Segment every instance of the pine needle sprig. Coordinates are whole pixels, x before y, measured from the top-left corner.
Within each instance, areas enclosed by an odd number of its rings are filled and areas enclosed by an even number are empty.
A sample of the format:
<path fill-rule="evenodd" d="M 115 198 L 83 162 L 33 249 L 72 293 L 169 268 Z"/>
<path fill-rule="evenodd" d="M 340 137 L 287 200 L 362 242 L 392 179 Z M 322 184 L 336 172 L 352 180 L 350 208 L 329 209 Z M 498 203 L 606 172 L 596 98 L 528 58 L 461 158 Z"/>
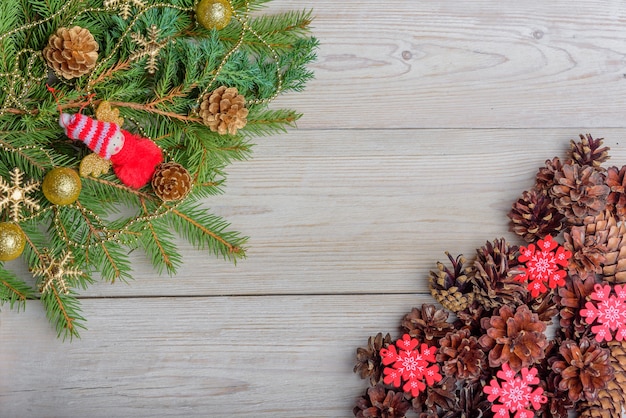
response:
<path fill-rule="evenodd" d="M 200 250 L 207 250 L 213 254 L 234 262 L 246 256 L 244 246 L 248 237 L 243 237 L 237 232 L 229 231 L 230 224 L 219 216 L 214 215 L 207 213 L 200 205 L 185 202 L 176 209 L 173 209 L 166 218 L 169 222 L 170 226 L 180 235 L 187 240 L 195 247 Z"/>
<path fill-rule="evenodd" d="M 25 307 L 25 303 L 27 299 L 33 299 L 35 296 L 32 287 L 14 274 L 0 266 L 0 304 L 8 303 L 11 309 L 16 308 L 18 311 Z"/>

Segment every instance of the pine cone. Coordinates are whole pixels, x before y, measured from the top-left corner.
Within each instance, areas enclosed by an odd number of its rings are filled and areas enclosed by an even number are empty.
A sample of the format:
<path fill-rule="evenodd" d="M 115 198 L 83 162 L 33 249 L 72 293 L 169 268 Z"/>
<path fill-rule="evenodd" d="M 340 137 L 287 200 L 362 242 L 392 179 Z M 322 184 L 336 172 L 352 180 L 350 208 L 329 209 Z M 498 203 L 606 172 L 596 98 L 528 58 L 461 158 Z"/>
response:
<path fill-rule="evenodd" d="M 493 244 L 488 242 L 481 248 L 477 250 L 477 257 L 474 263 L 475 272 L 472 281 L 474 286 L 475 300 L 487 309 L 498 308 L 504 305 L 518 306 L 525 300 L 527 293 L 526 287 L 513 279 L 519 273 L 514 269 L 518 264 L 516 255 L 518 248 L 507 244 L 504 238 L 494 240 Z"/>
<path fill-rule="evenodd" d="M 386 389 L 383 385 L 379 384 L 367 390 L 367 394 L 357 400 L 357 404 L 353 410 L 355 417 L 360 418 L 404 418 L 411 405 L 404 397 L 404 393 Z"/>
<path fill-rule="evenodd" d="M 594 235 L 599 235 L 601 231 L 607 231 L 606 241 L 603 247 L 604 251 L 604 257 L 602 269 L 602 273 L 604 280 L 610 283 L 619 284 L 626 283 L 626 224 L 615 217 L 609 211 L 605 211 L 604 216 L 598 216 L 592 221 L 586 219 L 588 231 L 591 227 L 595 227 Z"/>
<path fill-rule="evenodd" d="M 245 108 L 246 101 L 244 96 L 238 93 L 238 88 L 221 86 L 211 93 L 206 93 L 200 107 L 200 115 L 205 125 L 209 127 L 213 132 L 217 132 L 221 135 L 228 133 L 235 135 L 238 129 L 241 129 L 246 126 L 247 122 L 248 109 Z"/>
<path fill-rule="evenodd" d="M 550 195 L 554 200 L 553 202 L 555 206 L 565 217 L 568 222 L 573 225 L 580 225 L 586 216 L 595 216 L 601 213 L 604 209 L 606 205 L 606 200 L 610 189 L 605 184 L 603 175 L 590 166 L 581 166 L 577 164 L 565 164 L 561 170 L 555 172 L 554 180 L 555 184 L 550 190 Z"/>
<path fill-rule="evenodd" d="M 192 180 L 188 171 L 180 164 L 173 162 L 161 163 L 156 169 L 151 182 L 155 194 L 163 201 L 174 201 L 182 199 L 190 192 L 192 184 Z"/>
<path fill-rule="evenodd" d="M 540 168 L 536 176 L 536 180 L 535 189 L 543 193 L 548 194 L 549 190 L 555 185 L 555 172 L 562 170 L 563 164 L 558 157 L 555 157 L 551 160 L 545 160 L 545 166 Z"/>
<path fill-rule="evenodd" d="M 453 327 L 451 323 L 447 322 L 449 313 L 442 309 L 437 309 L 433 304 L 423 304 L 421 309 L 413 308 L 410 313 L 406 314 L 402 320 L 401 325 L 402 329 L 411 336 L 423 342 L 435 342 L 446 335 Z"/>
<path fill-rule="evenodd" d="M 486 317 L 481 320 L 481 325 L 486 332 L 479 339 L 479 343 L 488 353 L 489 366 L 498 367 L 504 363 L 508 362 L 512 370 L 519 371 L 524 367 L 529 367 L 545 357 L 545 348 L 549 345 L 545 334 L 546 324 L 538 319 L 538 315 L 531 312 L 526 305 L 519 306 L 515 312 L 511 307 L 504 305 L 499 310 L 499 314 L 491 317 Z"/>
<path fill-rule="evenodd" d="M 607 417 L 614 418 L 622 418 L 622 411 L 626 406 L 626 347 L 624 342 L 614 341 L 608 342 L 608 348 L 610 352 L 610 359 L 614 372 L 614 378 L 608 382 L 606 388 L 599 390 L 597 399 L 592 402 L 583 402 L 580 408 L 580 413 L 579 417 L 598 418 L 603 418 Z"/>
<path fill-rule="evenodd" d="M 606 260 L 605 254 L 609 231 L 606 229 L 608 226 L 603 212 L 597 217 L 586 217 L 587 225 L 576 226 L 572 226 L 569 232 L 564 232 L 564 248 L 572 253 L 568 266 L 569 272 L 584 275 L 588 272 L 602 273 L 602 267 Z"/>
<path fill-rule="evenodd" d="M 539 239 L 543 239 L 546 235 L 557 236 L 563 225 L 563 215 L 553 206 L 552 201 L 547 195 L 535 189 L 523 193 L 522 197 L 514 203 L 511 210 L 508 215 L 512 222 L 511 230 L 528 242 L 534 242 Z"/>
<path fill-rule="evenodd" d="M 433 298 L 445 308 L 456 313 L 466 308 L 473 300 L 474 296 L 472 286 L 465 269 L 466 259 L 460 254 L 455 260 L 447 251 L 446 253 L 452 265 L 452 269 L 450 269 L 441 262 L 437 262 L 438 271 L 430 271 L 429 279 L 430 289 Z"/>
<path fill-rule="evenodd" d="M 458 397 L 459 401 L 455 408 L 448 411 L 442 418 L 490 418 L 494 416 L 491 410 L 491 402 L 488 401 L 482 390 L 482 386 L 479 384 L 474 385 L 464 385 L 461 389 Z"/>
<path fill-rule="evenodd" d="M 607 208 L 611 210 L 616 216 L 622 219 L 626 218 L 626 166 L 622 166 L 619 170 L 616 166 L 607 169 L 606 178 L 606 185 L 610 188 L 610 192 L 607 198 Z"/>
<path fill-rule="evenodd" d="M 553 370 L 561 375 L 562 379 L 559 384 L 559 390 L 567 390 L 569 399 L 575 402 L 581 400 L 592 402 L 598 397 L 599 391 L 607 386 L 607 382 L 613 379 L 613 368 L 611 364 L 609 350 L 601 348 L 594 340 L 584 337 L 578 342 L 571 340 L 566 340 L 559 347 L 560 358 L 551 364 Z"/>
<path fill-rule="evenodd" d="M 566 280 L 565 286 L 559 287 L 556 299 L 556 305 L 561 307 L 560 312 L 560 325 L 567 339 L 578 339 L 587 334 L 590 327 L 580 315 L 580 310 L 584 308 L 588 298 L 594 291 L 594 287 L 600 280 L 597 274 L 590 272 L 583 275 L 574 274 L 570 276 L 570 280 Z"/>
<path fill-rule="evenodd" d="M 439 348 L 436 356 L 437 360 L 442 366 L 442 370 L 446 375 L 459 380 L 475 381 L 479 379 L 486 365 L 485 354 L 481 348 L 476 337 L 472 336 L 468 329 L 463 329 L 456 332 L 449 333 L 439 341 Z"/>
<path fill-rule="evenodd" d="M 357 361 L 353 371 L 359 375 L 362 379 L 369 378 L 372 386 L 375 385 L 381 381 L 383 371 L 382 360 L 380 356 L 380 350 L 389 346 L 392 342 L 390 334 L 386 334 L 383 338 L 383 333 L 379 333 L 374 337 L 369 337 L 368 342 L 368 346 L 363 348 L 357 348 L 356 355 Z"/>
<path fill-rule="evenodd" d="M 597 170 L 603 171 L 601 167 L 601 164 L 609 159 L 608 151 L 611 148 L 607 147 L 601 147 L 603 140 L 603 138 L 594 139 L 590 134 L 584 135 L 580 134 L 580 143 L 573 140 L 570 141 L 570 154 L 573 162 L 581 166 L 590 166 Z"/>
<path fill-rule="evenodd" d="M 49 66 L 53 68 L 58 75 L 66 79 L 73 79 L 89 73 L 95 67 L 98 56 L 98 51 L 99 47 L 92 34 L 87 29 L 76 26 L 69 28 L 59 28 L 55 34 L 51 35 L 48 41 L 48 45 L 43 49 L 43 54 Z"/>
<path fill-rule="evenodd" d="M 441 381 L 434 386 L 428 386 L 426 391 L 427 393 L 426 405 L 432 409 L 438 408 L 436 409 L 443 411 L 447 411 L 453 408 L 457 402 L 456 389 L 456 379 L 449 377 L 444 377 Z"/>

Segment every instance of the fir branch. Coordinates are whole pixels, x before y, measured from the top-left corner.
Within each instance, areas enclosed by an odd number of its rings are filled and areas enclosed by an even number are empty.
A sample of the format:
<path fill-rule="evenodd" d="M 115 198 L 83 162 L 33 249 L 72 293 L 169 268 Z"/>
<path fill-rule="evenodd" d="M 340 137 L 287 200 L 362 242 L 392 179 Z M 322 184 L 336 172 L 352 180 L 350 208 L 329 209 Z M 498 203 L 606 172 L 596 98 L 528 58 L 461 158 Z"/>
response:
<path fill-rule="evenodd" d="M 0 305 L 8 302 L 11 309 L 13 309 L 16 304 L 18 312 L 21 308 L 25 308 L 25 300 L 34 298 L 34 293 L 32 288 L 22 280 L 18 278 L 15 274 L 0 267 Z"/>
<path fill-rule="evenodd" d="M 230 232 L 226 230 L 230 225 L 220 218 L 214 215 L 208 214 L 203 210 L 197 206 L 185 204 L 176 209 L 172 209 L 170 213 L 174 216 L 166 216 L 173 228 L 184 237 L 198 249 L 208 249 L 214 254 L 236 262 L 237 259 L 245 257 L 245 249 L 242 247 L 248 239 L 244 237 L 240 237 L 238 233 L 234 232 Z"/>
<path fill-rule="evenodd" d="M 79 336 L 79 329 L 86 329 L 84 324 L 85 320 L 80 314 L 80 303 L 73 293 L 67 294 L 61 294 L 55 286 L 51 286 L 49 291 L 41 296 L 41 301 L 46 309 L 46 315 L 52 324 L 54 324 L 57 332 L 57 337 L 62 337 L 64 341 L 68 337 L 72 339 Z"/>

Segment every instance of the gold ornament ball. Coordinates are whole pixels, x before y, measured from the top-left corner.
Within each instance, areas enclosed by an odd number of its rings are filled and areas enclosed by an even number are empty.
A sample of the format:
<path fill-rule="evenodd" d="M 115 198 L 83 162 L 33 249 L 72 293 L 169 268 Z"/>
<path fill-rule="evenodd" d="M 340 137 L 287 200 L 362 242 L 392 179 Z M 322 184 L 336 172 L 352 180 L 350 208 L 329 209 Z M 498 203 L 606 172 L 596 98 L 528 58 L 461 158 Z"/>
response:
<path fill-rule="evenodd" d="M 232 15 L 232 6 L 228 0 L 201 0 L 196 9 L 196 19 L 201 25 L 208 29 L 215 29 L 220 30 L 226 27 L 230 22 Z"/>
<path fill-rule="evenodd" d="M 25 235 L 21 228 L 17 224 L 6 222 L 2 222 L 0 225 L 0 261 L 10 261 L 19 257 L 22 253 L 24 249 L 26 241 Z"/>
<path fill-rule="evenodd" d="M 48 172 L 44 178 L 42 186 L 42 190 L 45 197 L 52 203 L 58 205 L 68 205 L 74 203 L 78 198 L 81 192 L 82 184 L 78 173 L 72 169 L 64 167 L 57 167 Z"/>

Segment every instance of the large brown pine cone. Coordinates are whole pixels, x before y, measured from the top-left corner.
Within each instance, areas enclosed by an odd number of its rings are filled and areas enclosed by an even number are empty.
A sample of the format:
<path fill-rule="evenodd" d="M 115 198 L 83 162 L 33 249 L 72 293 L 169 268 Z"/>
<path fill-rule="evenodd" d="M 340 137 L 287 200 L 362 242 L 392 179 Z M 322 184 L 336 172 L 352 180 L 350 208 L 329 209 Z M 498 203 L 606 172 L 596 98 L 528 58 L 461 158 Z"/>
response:
<path fill-rule="evenodd" d="M 519 306 L 516 311 L 505 305 L 500 308 L 497 314 L 491 317 L 486 317 L 481 320 L 481 325 L 486 332 L 479 339 L 479 343 L 488 353 L 489 366 L 494 367 L 499 367 L 504 363 L 508 362 L 512 370 L 519 371 L 524 367 L 529 367 L 545 357 L 545 348 L 549 345 L 545 334 L 546 324 L 538 318 L 537 314 L 531 312 L 526 305 Z"/>
<path fill-rule="evenodd" d="M 575 402 L 581 400 L 592 402 L 598 397 L 599 391 L 607 386 L 607 382 L 613 379 L 614 370 L 611 363 L 609 350 L 601 347 L 594 340 L 584 337 L 580 341 L 566 340 L 559 347 L 559 356 L 551 363 L 552 368 L 556 373 L 560 373 L 562 379 L 559 384 L 559 389 L 568 391 L 568 398 Z"/>
<path fill-rule="evenodd" d="M 587 334 L 589 330 L 589 326 L 584 319 L 580 315 L 580 310 L 584 308 L 588 299 L 593 292 L 595 284 L 601 282 L 598 274 L 591 272 L 581 275 L 575 274 L 570 276 L 570 280 L 566 280 L 565 286 L 559 287 L 556 299 L 556 305 L 561 307 L 560 312 L 560 325 L 566 338 L 573 339 L 578 339 Z"/>
<path fill-rule="evenodd" d="M 601 164 L 605 162 L 609 159 L 609 147 L 602 147 L 603 138 L 594 139 L 590 134 L 583 135 L 579 134 L 580 141 L 570 140 L 570 154 L 573 162 L 581 166 L 590 166 L 598 170 L 603 171 Z"/>
<path fill-rule="evenodd" d="M 622 418 L 622 411 L 626 406 L 626 347 L 624 342 L 612 341 L 607 343 L 610 351 L 610 357 L 614 372 L 614 378 L 608 382 L 606 388 L 599 390 L 598 396 L 596 400 L 592 402 L 583 402 L 580 408 L 580 418 Z"/>
<path fill-rule="evenodd" d="M 356 353 L 356 362 L 353 371 L 359 375 L 362 379 L 369 378 L 372 386 L 375 385 L 381 381 L 383 369 L 382 362 L 380 355 L 380 350 L 389 346 L 392 342 L 390 334 L 383 335 L 382 333 L 378 333 L 375 337 L 369 337 L 367 347 L 358 347 Z"/>
<path fill-rule="evenodd" d="M 607 282 L 612 283 L 626 283 L 626 225 L 608 210 L 593 218 L 590 217 L 585 220 L 585 226 L 587 233 L 592 233 L 597 241 L 602 243 L 603 256 L 601 272 Z"/>
<path fill-rule="evenodd" d="M 355 417 L 360 418 L 404 418 L 411 405 L 405 398 L 403 392 L 397 392 L 386 388 L 381 384 L 368 388 L 366 395 L 359 398 L 356 405 L 353 410 Z"/>
<path fill-rule="evenodd" d="M 504 305 L 518 306 L 526 299 L 527 291 L 526 287 L 514 278 L 520 273 L 514 268 L 518 265 L 517 256 L 517 246 L 509 246 L 504 238 L 495 239 L 493 243 L 487 242 L 484 246 L 477 250 L 477 256 L 474 262 L 475 272 L 472 279 L 476 301 L 487 309 L 498 308 Z"/>
<path fill-rule="evenodd" d="M 551 199 L 544 193 L 535 189 L 523 193 L 522 197 L 514 203 L 511 210 L 508 215 L 512 222 L 511 227 L 512 231 L 523 238 L 526 242 L 534 242 L 539 239 L 543 239 L 546 235 L 557 236 L 563 225 L 563 216 L 554 206 Z"/>
<path fill-rule="evenodd" d="M 616 216 L 622 219 L 626 218 L 626 165 L 619 168 L 614 166 L 607 169 L 606 178 L 606 185 L 610 188 L 610 192 L 607 198 L 607 208 L 611 210 Z"/>
<path fill-rule="evenodd" d="M 401 322 L 402 329 L 412 337 L 416 338 L 422 342 L 436 342 L 454 328 L 448 321 L 449 312 L 443 309 L 437 309 L 433 304 L 423 304 L 421 309 L 413 308 L 409 313 L 405 315 Z"/>
<path fill-rule="evenodd" d="M 471 336 L 469 329 L 463 329 L 456 332 L 451 332 L 439 341 L 439 348 L 437 352 L 437 360 L 442 366 L 442 370 L 446 375 L 459 380 L 475 381 L 480 378 L 483 371 L 487 367 L 485 354 L 475 336 Z"/>
<path fill-rule="evenodd" d="M 458 404 L 443 415 L 442 418 L 484 418 L 493 417 L 494 415 L 491 410 L 491 403 L 486 398 L 482 390 L 482 386 L 478 383 L 473 385 L 463 385 L 459 392 L 458 396 L 459 400 Z"/>
<path fill-rule="evenodd" d="M 466 259 L 460 254 L 455 260 L 447 251 L 446 253 L 452 265 L 451 269 L 442 263 L 437 261 L 437 271 L 430 271 L 429 279 L 430 289 L 433 298 L 445 308 L 455 313 L 465 309 L 471 304 L 474 298 L 473 288 L 466 271 L 465 263 Z"/>
<path fill-rule="evenodd" d="M 586 216 L 595 216 L 602 212 L 606 205 L 606 200 L 610 190 L 605 183 L 604 176 L 599 172 L 590 166 L 581 166 L 577 164 L 565 164 L 561 170 L 555 172 L 555 185 L 551 188 L 549 192 L 557 209 L 565 216 L 567 222 L 573 225 L 580 225 Z"/>
<path fill-rule="evenodd" d="M 153 176 L 151 184 L 156 195 L 164 201 L 174 201 L 182 199 L 191 191 L 192 181 L 190 174 L 182 165 L 174 162 L 162 163 L 157 167 Z"/>
<path fill-rule="evenodd" d="M 615 220 L 609 212 L 604 211 L 596 216 L 590 216 L 585 218 L 583 225 L 576 226 L 572 226 L 569 231 L 564 233 L 564 247 L 572 253 L 568 268 L 571 274 L 577 274 L 584 275 L 588 272 L 602 273 L 602 267 L 606 261 L 607 243 L 610 230 L 615 224 Z"/>
<path fill-rule="evenodd" d="M 217 132 L 221 135 L 228 133 L 235 135 L 238 130 L 246 126 L 247 122 L 248 110 L 245 106 L 247 101 L 244 96 L 238 93 L 237 88 L 221 86 L 211 93 L 206 93 L 201 104 L 199 113 L 205 125 L 209 127 L 213 132 Z"/>
<path fill-rule="evenodd" d="M 98 56 L 98 51 L 99 47 L 92 34 L 87 29 L 77 26 L 68 29 L 63 27 L 58 29 L 55 34 L 51 35 L 48 41 L 48 45 L 43 49 L 43 55 L 49 66 L 53 68 L 58 75 L 66 79 L 71 79 L 79 77 L 88 73 L 95 67 Z"/>

